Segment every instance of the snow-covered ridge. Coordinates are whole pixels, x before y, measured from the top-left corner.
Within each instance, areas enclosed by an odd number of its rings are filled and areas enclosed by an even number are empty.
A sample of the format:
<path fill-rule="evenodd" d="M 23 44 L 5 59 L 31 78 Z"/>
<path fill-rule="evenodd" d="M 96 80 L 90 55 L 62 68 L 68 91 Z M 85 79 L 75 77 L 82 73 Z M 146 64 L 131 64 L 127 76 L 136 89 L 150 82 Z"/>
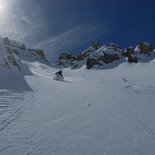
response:
<path fill-rule="evenodd" d="M 8 37 L 4 38 L 0 37 L 0 68 L 3 69 L 8 69 L 14 71 L 19 71 L 19 72 L 23 71 L 23 66 L 22 62 L 23 60 L 25 61 L 32 62 L 36 61 L 44 63 L 47 63 L 47 61 L 43 50 L 39 49 L 34 49 L 28 48 L 23 44 L 17 42 L 9 39 Z"/>
<path fill-rule="evenodd" d="M 59 58 L 59 59 L 56 63 L 57 66 L 68 67 L 74 68 L 72 69 L 78 68 L 85 64 L 87 67 L 87 69 L 89 69 L 93 67 L 102 68 L 109 68 L 117 66 L 119 64 L 120 64 L 125 61 L 132 63 L 144 62 L 148 62 L 155 58 L 155 52 L 153 48 L 149 43 L 145 42 L 140 42 L 135 48 L 133 47 L 129 47 L 125 49 L 122 49 L 117 45 L 113 43 L 110 43 L 106 45 L 100 45 L 99 42 L 95 41 L 91 47 L 90 47 L 86 50 L 80 53 L 79 55 L 75 55 L 67 52 L 68 53 L 62 53 Z"/>
<path fill-rule="evenodd" d="M 31 89 L 25 79 L 26 74 L 27 75 L 31 75 L 31 72 L 27 64 L 27 63 L 32 62 L 40 62 L 46 64 L 49 62 L 46 59 L 44 52 L 42 50 L 38 50 L 29 48 L 28 49 L 25 45 L 9 39 L 10 38 L 4 38 L 0 37 L 0 75 L 1 73 L 0 80 L 0 89 L 4 90 L 7 89 L 14 91 L 22 91 L 31 90 Z"/>

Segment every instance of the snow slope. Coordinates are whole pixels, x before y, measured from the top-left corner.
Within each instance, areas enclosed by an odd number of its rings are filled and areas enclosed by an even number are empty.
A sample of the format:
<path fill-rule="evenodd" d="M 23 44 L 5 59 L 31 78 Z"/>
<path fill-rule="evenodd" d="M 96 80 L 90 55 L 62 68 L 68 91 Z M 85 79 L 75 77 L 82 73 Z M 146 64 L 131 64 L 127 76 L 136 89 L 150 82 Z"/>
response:
<path fill-rule="evenodd" d="M 41 62 L 47 64 L 49 64 L 47 60 L 46 59 L 44 52 L 41 50 L 26 48 L 25 45 L 12 40 L 9 40 L 9 38 L 4 38 L 0 37 L 0 82 L 0 89 L 8 89 L 14 92 L 25 91 L 30 91 L 31 89 L 27 83 L 24 76 L 27 75 L 31 75 L 31 73 L 28 66 L 24 64 L 24 61 L 32 62 L 36 61 Z"/>
<path fill-rule="evenodd" d="M 0 155 L 155 155 L 155 106 L 155 82 L 154 84 L 155 74 L 154 70 L 155 66 L 155 61 L 151 61 L 150 63 L 142 63 L 134 64 L 124 63 L 112 69 L 102 70 L 87 70 L 83 67 L 77 70 L 65 69 L 63 71 L 65 79 L 64 81 L 53 81 L 52 74 L 58 70 L 37 62 L 30 63 L 26 62 L 33 75 L 25 76 L 26 81 L 32 90 L 19 93 L 11 92 L 8 90 L 0 90 Z"/>

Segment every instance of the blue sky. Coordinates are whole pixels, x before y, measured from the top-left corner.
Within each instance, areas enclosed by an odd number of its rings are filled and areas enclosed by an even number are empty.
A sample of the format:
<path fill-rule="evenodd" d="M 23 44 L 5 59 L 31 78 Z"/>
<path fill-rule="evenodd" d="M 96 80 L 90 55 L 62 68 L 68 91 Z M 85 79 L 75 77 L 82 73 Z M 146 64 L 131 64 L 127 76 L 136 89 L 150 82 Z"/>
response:
<path fill-rule="evenodd" d="M 83 49 L 90 45 L 92 41 L 98 39 L 102 43 L 114 42 L 118 44 L 122 47 L 126 47 L 131 45 L 135 45 L 141 40 L 149 42 L 155 46 L 154 38 L 155 34 L 155 0 L 4 0 L 0 0 L 0 35 L 4 37 L 4 36 L 8 36 L 13 39 L 23 42 L 30 46 L 42 48 L 49 53 L 49 56 L 53 55 L 57 55 L 61 52 L 68 50 L 78 52 Z"/>

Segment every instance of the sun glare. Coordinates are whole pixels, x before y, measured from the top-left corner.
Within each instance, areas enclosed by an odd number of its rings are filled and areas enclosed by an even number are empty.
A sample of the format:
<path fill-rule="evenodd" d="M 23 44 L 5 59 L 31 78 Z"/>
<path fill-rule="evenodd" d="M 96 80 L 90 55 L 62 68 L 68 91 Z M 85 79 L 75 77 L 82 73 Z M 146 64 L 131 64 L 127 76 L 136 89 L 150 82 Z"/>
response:
<path fill-rule="evenodd" d="M 6 4 L 4 0 L 0 0 L 0 11 L 1 11 L 5 8 Z"/>
<path fill-rule="evenodd" d="M 1 0 L 0 1 L 0 12 L 4 7 L 4 2 Z"/>
<path fill-rule="evenodd" d="M 5 19 L 6 18 L 6 14 L 8 14 L 8 10 L 10 3 L 9 5 L 8 0 L 0 0 L 0 20 Z M 2 22 L 1 20 L 1 22 L 0 25 Z"/>

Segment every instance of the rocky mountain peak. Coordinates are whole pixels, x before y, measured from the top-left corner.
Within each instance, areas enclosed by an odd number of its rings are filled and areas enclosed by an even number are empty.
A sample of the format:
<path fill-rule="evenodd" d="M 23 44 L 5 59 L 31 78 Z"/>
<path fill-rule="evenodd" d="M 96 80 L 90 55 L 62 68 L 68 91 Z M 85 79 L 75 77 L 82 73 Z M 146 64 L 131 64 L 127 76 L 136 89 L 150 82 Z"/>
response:
<path fill-rule="evenodd" d="M 155 59 L 155 53 L 152 46 L 148 43 L 144 42 L 140 42 L 134 49 L 134 47 L 130 47 L 123 49 L 120 48 L 117 44 L 111 43 L 110 43 L 106 45 L 99 45 L 101 44 L 97 41 L 94 41 L 92 46 L 91 46 L 87 49 L 84 51 L 80 53 L 75 55 L 76 54 L 66 53 L 62 53 L 59 58 L 59 59 L 56 64 L 57 64 L 62 67 L 66 67 L 77 68 L 82 65 L 86 65 L 87 69 L 89 69 L 95 66 L 101 68 L 111 64 L 113 64 L 112 66 L 116 66 L 114 64 L 119 64 L 122 62 L 127 61 L 130 63 L 138 63 L 139 61 L 146 62 L 152 60 L 154 57 Z"/>
<path fill-rule="evenodd" d="M 99 49 L 101 47 L 99 42 L 98 41 L 94 41 L 93 45 L 92 46 L 95 50 Z"/>

